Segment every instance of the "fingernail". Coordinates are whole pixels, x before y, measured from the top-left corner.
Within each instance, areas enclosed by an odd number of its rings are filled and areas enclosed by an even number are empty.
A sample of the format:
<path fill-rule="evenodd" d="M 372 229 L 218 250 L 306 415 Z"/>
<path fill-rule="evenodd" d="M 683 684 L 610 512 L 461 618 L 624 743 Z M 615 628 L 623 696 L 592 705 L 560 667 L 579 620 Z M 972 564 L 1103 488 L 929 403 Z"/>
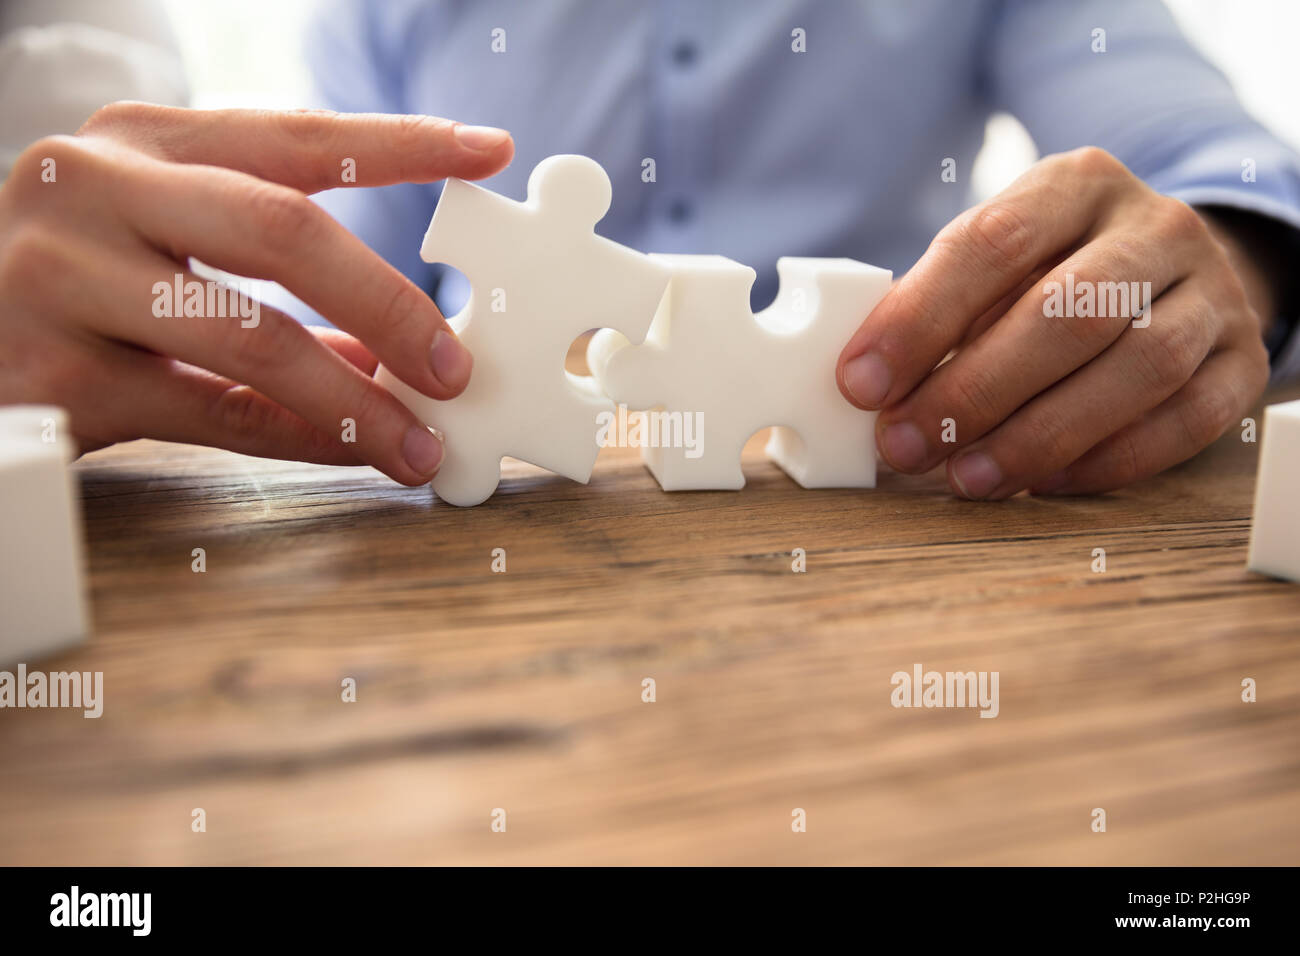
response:
<path fill-rule="evenodd" d="M 1062 470 L 1044 479 L 1032 486 L 1031 493 L 1036 494 L 1050 494 L 1064 487 L 1068 481 L 1069 475 L 1067 470 Z"/>
<path fill-rule="evenodd" d="M 993 492 L 1002 482 L 1001 471 L 991 457 L 981 452 L 972 452 L 960 456 L 953 464 L 952 472 L 954 480 L 963 496 L 972 499 L 984 498 Z"/>
<path fill-rule="evenodd" d="M 424 426 L 413 426 L 407 432 L 403 442 L 403 456 L 408 465 L 418 473 L 427 477 L 433 475 L 440 465 L 444 452 L 442 442 Z"/>
<path fill-rule="evenodd" d="M 892 374 L 888 365 L 877 352 L 867 352 L 848 361 L 843 368 L 843 381 L 846 388 L 858 404 L 870 408 L 879 408 L 888 394 L 892 383 Z"/>
<path fill-rule="evenodd" d="M 928 446 L 919 429 L 908 421 L 886 426 L 880 437 L 881 452 L 894 469 L 904 472 L 915 471 L 922 467 L 928 455 Z"/>
<path fill-rule="evenodd" d="M 481 151 L 491 150 L 500 145 L 508 139 L 510 135 L 506 130 L 493 127 L 458 124 L 454 129 L 454 133 L 460 144 L 472 150 Z"/>
<path fill-rule="evenodd" d="M 453 334 L 440 328 L 436 333 L 430 349 L 430 364 L 435 375 L 442 384 L 454 392 L 460 392 L 468 382 L 472 371 L 473 361 L 471 354 Z"/>

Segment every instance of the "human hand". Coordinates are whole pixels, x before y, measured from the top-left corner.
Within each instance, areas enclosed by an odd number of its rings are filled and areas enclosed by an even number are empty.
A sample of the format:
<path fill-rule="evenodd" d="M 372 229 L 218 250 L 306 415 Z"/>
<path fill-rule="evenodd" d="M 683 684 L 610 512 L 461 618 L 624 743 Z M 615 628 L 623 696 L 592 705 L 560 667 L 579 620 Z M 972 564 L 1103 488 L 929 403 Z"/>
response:
<path fill-rule="evenodd" d="M 963 497 L 1001 499 L 1027 488 L 1036 493 L 1079 494 L 1107 491 L 1157 473 L 1193 455 L 1222 434 L 1260 396 L 1268 377 L 1268 357 L 1262 343 L 1260 311 L 1269 308 L 1264 286 L 1239 256 L 1231 263 L 1220 232 L 1183 202 L 1156 194 L 1102 149 L 1086 148 L 1045 158 L 998 196 L 958 217 L 940 232 L 924 255 L 865 320 L 840 357 L 837 373 L 843 395 L 861 408 L 880 409 L 876 435 L 881 456 L 897 471 L 920 474 L 946 461 L 950 487 Z M 1143 314 L 1137 297 L 1120 293 L 1148 290 L 1151 307 Z M 1092 289 L 1091 316 L 1084 300 Z"/>
<path fill-rule="evenodd" d="M 96 112 L 77 135 L 45 138 L 23 152 L 0 192 L 0 403 L 49 403 L 67 408 L 74 439 L 82 452 L 139 436 L 209 445 L 260 456 L 337 463 L 370 463 L 404 485 L 423 484 L 441 463 L 442 443 L 395 398 L 370 378 L 379 361 L 410 385 L 433 398 L 448 399 L 465 389 L 473 362 L 429 297 L 306 197 L 308 193 L 343 185 L 369 186 L 487 176 L 506 166 L 514 151 L 508 134 L 431 117 L 239 110 L 199 111 L 120 102 Z M 253 322 L 233 308 L 216 317 L 156 316 L 157 283 L 203 281 L 186 268 L 189 257 L 242 276 L 276 280 L 343 330 L 311 330 L 268 306 L 259 306 Z M 354 421 L 355 442 L 343 442 L 343 419 Z M 356 181 L 343 175 L 349 161 Z"/>

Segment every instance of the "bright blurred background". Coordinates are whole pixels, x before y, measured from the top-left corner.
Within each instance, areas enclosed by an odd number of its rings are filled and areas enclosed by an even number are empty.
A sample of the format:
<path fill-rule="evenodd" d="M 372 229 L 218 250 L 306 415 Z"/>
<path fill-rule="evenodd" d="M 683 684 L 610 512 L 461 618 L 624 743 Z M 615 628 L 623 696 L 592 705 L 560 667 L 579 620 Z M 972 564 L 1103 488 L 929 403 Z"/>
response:
<path fill-rule="evenodd" d="M 164 0 L 183 53 L 196 107 L 230 106 L 295 107 L 314 105 L 311 79 L 301 48 L 302 29 L 320 0 Z M 1248 109 L 1296 148 L 1300 148 L 1300 112 L 1294 103 L 1300 88 L 1300 60 L 1294 52 L 1295 37 L 1300 34 L 1300 2 L 1296 0 L 1167 0 L 1167 5 L 1194 43 L 1228 76 Z M 1027 131 L 1012 117 L 1003 113 L 989 120 L 985 146 L 972 171 L 973 199 L 978 200 L 998 192 L 1038 157 Z"/>

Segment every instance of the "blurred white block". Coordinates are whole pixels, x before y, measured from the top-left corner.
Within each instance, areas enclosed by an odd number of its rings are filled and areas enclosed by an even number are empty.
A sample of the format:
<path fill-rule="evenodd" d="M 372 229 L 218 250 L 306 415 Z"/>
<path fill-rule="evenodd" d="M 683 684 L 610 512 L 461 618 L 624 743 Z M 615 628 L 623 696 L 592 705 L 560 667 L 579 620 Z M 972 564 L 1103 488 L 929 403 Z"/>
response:
<path fill-rule="evenodd" d="M 82 641 L 88 633 L 83 577 L 80 510 L 75 478 L 68 466 L 74 455 L 65 412 L 55 406 L 0 406 L 0 574 L 0 665 L 26 662 Z"/>
<path fill-rule="evenodd" d="M 1248 563 L 1249 569 L 1300 583 L 1300 400 L 1265 407 Z"/>

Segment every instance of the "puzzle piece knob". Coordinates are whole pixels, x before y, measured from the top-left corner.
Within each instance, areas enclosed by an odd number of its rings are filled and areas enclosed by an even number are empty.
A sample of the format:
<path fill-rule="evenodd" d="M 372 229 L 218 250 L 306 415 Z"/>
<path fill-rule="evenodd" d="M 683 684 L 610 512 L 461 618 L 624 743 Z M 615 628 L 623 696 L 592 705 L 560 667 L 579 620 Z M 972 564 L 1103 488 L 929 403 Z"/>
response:
<path fill-rule="evenodd" d="M 612 187 L 608 175 L 598 163 L 584 155 L 562 154 L 549 157 L 536 166 L 530 176 L 528 184 L 529 203 L 587 226 L 594 226 L 608 211 L 612 198 Z"/>

